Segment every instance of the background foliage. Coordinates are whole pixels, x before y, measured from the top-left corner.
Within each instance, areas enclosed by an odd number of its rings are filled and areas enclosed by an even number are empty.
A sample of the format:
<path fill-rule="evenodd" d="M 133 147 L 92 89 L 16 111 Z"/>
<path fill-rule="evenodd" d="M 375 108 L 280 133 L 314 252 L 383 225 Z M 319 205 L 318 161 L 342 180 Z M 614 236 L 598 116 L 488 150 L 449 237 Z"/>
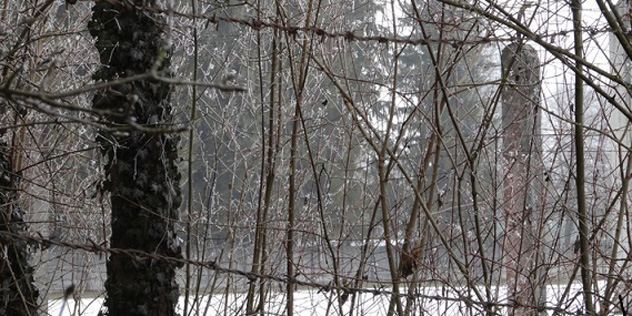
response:
<path fill-rule="evenodd" d="M 293 313 L 295 290 L 321 295 L 328 314 L 394 313 L 420 315 L 429 310 L 453 307 L 460 313 L 511 313 L 517 307 L 536 313 L 574 313 L 579 309 L 606 315 L 626 308 L 630 276 L 629 181 L 631 177 L 629 123 L 631 116 L 629 57 L 632 50 L 627 34 L 630 16 L 607 0 L 588 3 L 557 1 L 463 1 L 283 0 L 231 1 L 177 0 L 139 6 L 135 9 L 164 17 L 165 45 L 171 49 L 171 105 L 175 122 L 161 133 L 178 137 L 183 205 L 176 225 L 183 255 L 157 259 L 185 265 L 178 273 L 184 315 L 221 310 L 225 315 Z M 98 131 L 108 127 L 107 110 L 90 106 L 95 93 L 113 84 L 91 76 L 103 66 L 88 30 L 92 1 L 4 0 L 0 18 L 0 100 L 3 150 L 4 171 L 22 180 L 1 185 L 3 191 L 14 193 L 27 221 L 11 237 L 27 242 L 41 298 L 60 298 L 69 284 L 75 284 L 74 299 L 104 297 L 105 262 L 112 253 L 131 253 L 109 245 L 111 215 Z M 524 206 L 534 216 L 520 237 L 519 256 L 538 255 L 524 273 L 559 296 L 543 301 L 518 302 L 511 299 L 520 291 L 507 286 L 508 252 L 508 197 L 504 195 L 509 163 L 503 153 L 502 93 L 512 87 L 500 64 L 501 50 L 512 43 L 526 43 L 535 49 L 540 60 L 542 91 L 537 101 L 542 128 L 532 131 L 542 142 L 542 168 L 524 183 L 542 187 L 538 205 Z M 367 292 L 384 298 L 367 303 Z M 4 240 L 3 261 L 10 257 Z M 214 301 L 198 299 L 202 295 L 212 295 Z M 126 126 L 141 132 L 142 124 Z M 158 179 L 167 171 L 155 170 Z"/>

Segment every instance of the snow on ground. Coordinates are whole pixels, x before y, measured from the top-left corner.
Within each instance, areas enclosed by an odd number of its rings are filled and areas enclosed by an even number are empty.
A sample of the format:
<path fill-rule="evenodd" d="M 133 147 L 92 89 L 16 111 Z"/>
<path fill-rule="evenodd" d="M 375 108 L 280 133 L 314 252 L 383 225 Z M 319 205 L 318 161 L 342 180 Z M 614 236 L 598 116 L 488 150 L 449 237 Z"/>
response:
<path fill-rule="evenodd" d="M 476 301 L 473 291 L 464 288 L 426 287 L 420 290 L 428 297 L 416 300 L 413 315 L 439 315 L 443 316 L 458 315 L 480 315 L 480 306 L 468 307 L 464 302 L 467 295 Z M 231 315 L 244 315 L 246 293 L 232 293 L 227 296 L 220 294 L 209 296 L 200 296 L 201 299 L 189 301 L 189 309 L 193 309 L 192 315 L 200 316 Z M 330 293 L 301 290 L 295 293 L 294 315 L 304 316 L 311 315 L 341 315 L 337 298 Z M 48 309 L 48 315 L 55 316 L 97 316 L 103 302 L 103 297 L 88 299 L 70 300 L 65 304 L 60 300 L 49 300 Z M 380 316 L 385 315 L 388 309 L 389 296 L 385 295 L 361 294 L 356 299 L 354 315 Z M 581 288 L 580 284 L 573 284 L 564 304 L 559 307 L 571 314 L 581 310 Z M 285 311 L 286 294 L 281 292 L 272 295 L 266 308 L 269 315 L 283 315 Z M 553 285 L 547 287 L 548 308 L 557 304 L 564 291 L 565 285 Z M 506 290 L 502 288 L 493 288 L 490 296 L 502 302 L 506 297 Z M 343 314 L 348 314 L 350 305 L 348 301 L 343 306 Z M 181 297 L 179 305 L 180 314 L 185 298 Z"/>

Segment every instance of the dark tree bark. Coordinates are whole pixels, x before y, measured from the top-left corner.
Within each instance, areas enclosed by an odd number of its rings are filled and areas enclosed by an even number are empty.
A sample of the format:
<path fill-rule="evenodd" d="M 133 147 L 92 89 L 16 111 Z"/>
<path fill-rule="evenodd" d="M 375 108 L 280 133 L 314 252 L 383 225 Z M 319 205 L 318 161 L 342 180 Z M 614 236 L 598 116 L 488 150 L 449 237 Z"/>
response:
<path fill-rule="evenodd" d="M 179 186 L 180 175 L 177 169 L 177 136 L 155 131 L 171 121 L 170 88 L 168 84 L 153 80 L 143 80 L 130 83 L 116 85 L 98 93 L 93 100 L 93 108 L 107 111 L 106 119 L 110 124 L 110 129 L 100 131 L 99 138 L 103 154 L 107 159 L 105 172 L 107 177 L 105 188 L 111 195 L 112 219 L 111 248 L 138 250 L 166 257 L 181 258 L 181 248 L 177 245 L 174 223 L 178 217 L 178 208 L 181 203 L 181 192 Z M 91 35 L 96 38 L 96 44 L 103 67 L 92 76 L 97 81 L 108 81 L 145 73 L 157 64 L 161 76 L 168 76 L 170 50 L 162 39 L 164 25 L 160 16 L 145 9 L 154 5 L 154 1 L 137 1 L 100 2 L 94 6 L 89 28 Z M 174 315 L 179 293 L 175 278 L 175 271 L 178 265 L 172 261 L 128 256 L 120 253 L 112 253 L 107 263 L 107 279 L 105 286 L 107 293 L 107 315 L 154 316 Z M 153 129 L 149 131 L 129 128 L 133 123 Z"/>
<path fill-rule="evenodd" d="M 4 143 L 0 143 L 0 207 L 1 211 L 0 220 L 0 272 L 0 315 L 29 316 L 39 315 L 37 301 L 39 294 L 37 287 L 33 283 L 33 269 L 28 261 L 30 255 L 27 242 L 16 238 L 25 233 L 27 229 L 23 212 L 17 202 L 17 188 L 20 177 L 13 170 L 10 148 Z"/>

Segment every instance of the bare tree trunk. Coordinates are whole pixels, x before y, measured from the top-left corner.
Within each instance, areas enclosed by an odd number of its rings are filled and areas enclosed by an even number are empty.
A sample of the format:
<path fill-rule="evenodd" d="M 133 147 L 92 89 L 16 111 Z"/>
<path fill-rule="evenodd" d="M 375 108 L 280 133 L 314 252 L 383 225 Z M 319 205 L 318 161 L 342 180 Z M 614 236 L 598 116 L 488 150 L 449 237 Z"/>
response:
<path fill-rule="evenodd" d="M 100 131 L 99 138 L 103 154 L 107 159 L 105 170 L 107 177 L 106 189 L 111 193 L 112 219 L 111 247 L 118 249 L 136 250 L 165 257 L 181 258 L 181 249 L 177 244 L 174 223 L 178 217 L 178 208 L 181 203 L 181 192 L 179 186 L 180 175 L 177 168 L 177 137 L 166 134 L 160 127 L 171 120 L 170 89 L 167 83 L 150 80 L 140 80 L 135 82 L 114 85 L 96 94 L 93 100 L 94 109 L 106 111 L 110 129 Z M 155 5 L 153 1 L 136 1 L 133 5 L 100 2 L 94 6 L 89 27 L 104 66 L 93 75 L 93 79 L 108 81 L 144 73 L 152 69 L 159 71 L 161 76 L 169 76 L 170 51 L 162 39 L 163 27 L 160 16 L 139 8 Z M 105 304 L 109 315 L 174 315 L 179 293 L 175 278 L 176 262 L 131 256 L 117 252 L 111 254 L 107 264 L 107 280 L 105 284 L 108 296 Z M 143 130 L 132 128 L 132 124 L 141 125 Z M 149 132 L 144 129 L 156 129 Z"/>
<path fill-rule="evenodd" d="M 503 74 L 507 76 L 507 85 L 503 91 L 503 156 L 505 163 L 506 177 L 504 187 L 505 219 L 504 263 L 506 271 L 506 281 L 510 298 L 515 305 L 510 311 L 510 315 L 537 315 L 537 307 L 544 303 L 543 286 L 540 281 L 537 261 L 539 249 L 539 226 L 542 203 L 542 167 L 539 106 L 541 86 L 540 79 L 540 63 L 536 51 L 530 46 L 519 42 L 508 45 L 502 53 Z"/>
<path fill-rule="evenodd" d="M 575 76 L 575 111 L 574 140 L 577 160 L 576 163 L 576 177 L 577 203 L 579 234 L 580 252 L 580 267 L 584 298 L 584 306 L 588 315 L 595 315 L 592 299 L 592 289 L 589 244 L 589 230 L 586 206 L 585 181 L 584 141 L 583 132 L 583 113 L 584 109 L 583 104 L 583 85 L 584 83 L 581 77 L 583 71 L 583 67 L 581 63 L 577 61 L 575 65 L 577 69 Z M 583 47 L 581 19 L 582 4 L 580 0 L 575 0 L 571 2 L 571 8 L 573 16 L 574 43 L 576 56 L 583 59 Z"/>

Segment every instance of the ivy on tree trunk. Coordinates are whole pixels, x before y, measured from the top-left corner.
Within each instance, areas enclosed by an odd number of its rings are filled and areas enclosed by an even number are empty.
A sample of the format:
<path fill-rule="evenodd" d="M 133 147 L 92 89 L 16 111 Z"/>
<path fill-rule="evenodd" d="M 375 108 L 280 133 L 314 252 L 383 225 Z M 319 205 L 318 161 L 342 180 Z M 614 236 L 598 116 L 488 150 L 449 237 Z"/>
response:
<path fill-rule="evenodd" d="M 106 158 L 105 172 L 107 179 L 105 189 L 111 193 L 112 220 L 111 247 L 119 249 L 131 249 L 167 257 L 181 258 L 181 250 L 178 245 L 174 227 L 181 201 L 181 191 L 179 187 L 180 174 L 177 169 L 177 136 L 159 132 L 160 128 L 171 122 L 170 85 L 154 80 L 141 80 L 128 83 L 114 85 L 97 93 L 93 100 L 93 108 L 107 112 L 104 116 L 110 128 L 101 130 L 98 137 L 102 153 Z M 102 66 L 92 77 L 98 81 L 110 81 L 145 73 L 158 63 L 157 71 L 163 76 L 168 76 L 170 51 L 162 37 L 165 28 L 161 16 L 142 9 L 155 5 L 153 1 L 138 1 L 116 2 L 100 1 L 94 7 L 88 30 L 95 39 Z M 177 264 L 172 261 L 130 256 L 119 252 L 110 254 L 107 264 L 107 279 L 105 286 L 107 293 L 106 306 L 108 315 L 155 316 L 174 315 L 179 293 L 175 279 Z M 135 124 L 143 126 L 142 130 L 130 127 Z"/>
<path fill-rule="evenodd" d="M 18 316 L 37 315 L 39 291 L 34 284 L 33 274 L 34 270 L 28 261 L 30 255 L 27 242 L 19 238 L 27 229 L 22 210 L 17 202 L 17 188 L 20 176 L 13 171 L 9 146 L 5 143 L 0 143 L 0 203 L 1 207 L 0 224 L 0 244 L 1 248 L 0 257 L 0 315 L 11 315 Z"/>

